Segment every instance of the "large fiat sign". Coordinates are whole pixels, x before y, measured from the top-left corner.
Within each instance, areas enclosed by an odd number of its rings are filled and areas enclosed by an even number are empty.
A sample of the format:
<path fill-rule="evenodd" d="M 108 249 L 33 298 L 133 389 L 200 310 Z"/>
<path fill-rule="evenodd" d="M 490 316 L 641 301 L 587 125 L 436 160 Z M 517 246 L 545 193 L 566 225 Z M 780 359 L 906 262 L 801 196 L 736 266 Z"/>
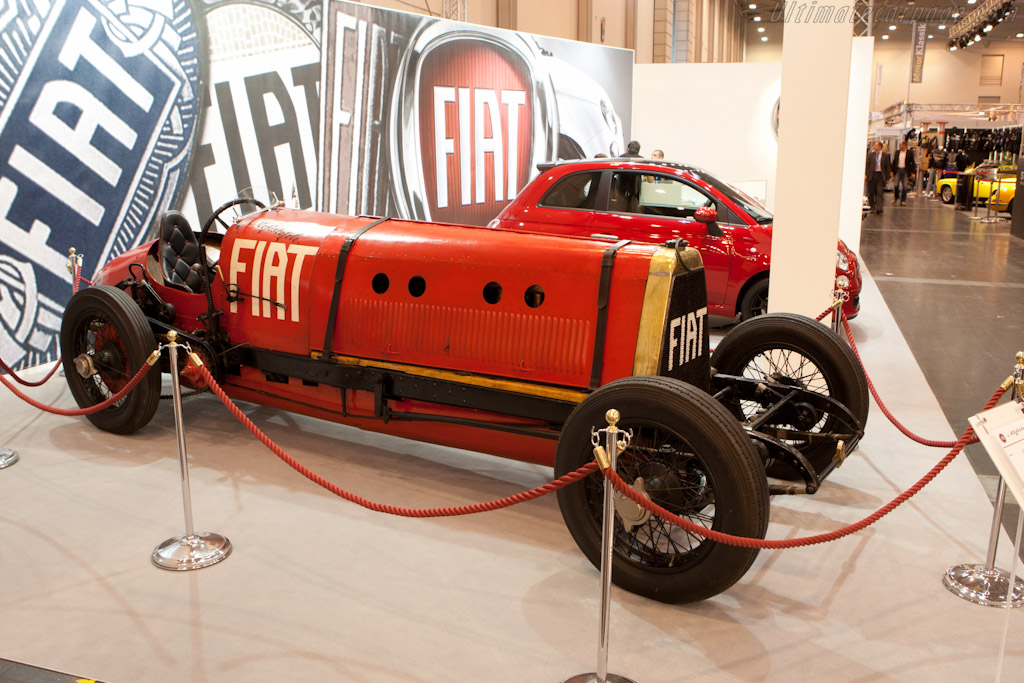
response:
<path fill-rule="evenodd" d="M 392 133 L 393 184 L 403 216 L 484 225 L 523 188 L 535 164 L 553 157 L 556 143 L 551 131 L 557 130 L 549 80 L 540 72 L 526 43 L 479 30 L 445 31 L 443 24 L 433 24 L 419 34 L 402 66 L 396 88 Z M 418 158 L 419 164 L 401 163 L 410 158 Z"/>
<path fill-rule="evenodd" d="M 631 100 L 632 55 L 630 51 L 464 24 L 336 1 L 325 4 L 322 40 L 320 159 L 317 182 L 317 207 L 324 211 L 353 215 L 370 215 L 485 225 L 501 211 L 537 173 L 537 165 L 556 159 L 620 153 Z"/>

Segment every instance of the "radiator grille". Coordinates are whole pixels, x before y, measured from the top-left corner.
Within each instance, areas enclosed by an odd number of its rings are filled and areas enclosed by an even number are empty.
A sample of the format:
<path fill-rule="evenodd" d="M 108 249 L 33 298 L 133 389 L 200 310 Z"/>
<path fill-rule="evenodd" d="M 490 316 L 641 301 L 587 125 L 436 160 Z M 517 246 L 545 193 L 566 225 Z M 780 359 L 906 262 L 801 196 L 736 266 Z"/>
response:
<path fill-rule="evenodd" d="M 659 374 L 679 379 L 706 391 L 710 390 L 710 353 L 708 348 L 709 340 L 705 275 L 703 266 L 681 273 L 674 278 L 669 301 L 668 311 L 662 337 L 662 347 Z"/>

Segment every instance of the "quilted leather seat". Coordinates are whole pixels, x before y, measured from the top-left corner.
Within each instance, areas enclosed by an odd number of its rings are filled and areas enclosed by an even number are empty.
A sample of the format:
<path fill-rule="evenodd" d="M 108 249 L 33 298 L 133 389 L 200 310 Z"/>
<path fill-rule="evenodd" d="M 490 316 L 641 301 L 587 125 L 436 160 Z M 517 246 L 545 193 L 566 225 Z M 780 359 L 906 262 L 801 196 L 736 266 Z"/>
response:
<path fill-rule="evenodd" d="M 167 282 L 194 293 L 202 291 L 201 252 L 197 239 L 185 217 L 179 211 L 167 211 L 161 219 L 160 242 L 159 248 L 164 275 Z"/>

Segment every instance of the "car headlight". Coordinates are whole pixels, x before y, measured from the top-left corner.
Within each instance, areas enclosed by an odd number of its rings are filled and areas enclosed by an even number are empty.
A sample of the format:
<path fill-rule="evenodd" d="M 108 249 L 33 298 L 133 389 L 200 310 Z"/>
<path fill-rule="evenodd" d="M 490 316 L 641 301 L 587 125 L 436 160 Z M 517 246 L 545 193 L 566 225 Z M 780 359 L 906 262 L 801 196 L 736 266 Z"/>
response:
<path fill-rule="evenodd" d="M 845 275 L 839 275 L 836 279 L 837 288 L 841 288 L 844 289 L 848 288 L 850 283 L 849 278 Z"/>
<path fill-rule="evenodd" d="M 837 249 L 837 259 L 836 264 L 839 269 L 844 271 L 848 269 L 850 264 L 848 258 L 842 251 Z"/>

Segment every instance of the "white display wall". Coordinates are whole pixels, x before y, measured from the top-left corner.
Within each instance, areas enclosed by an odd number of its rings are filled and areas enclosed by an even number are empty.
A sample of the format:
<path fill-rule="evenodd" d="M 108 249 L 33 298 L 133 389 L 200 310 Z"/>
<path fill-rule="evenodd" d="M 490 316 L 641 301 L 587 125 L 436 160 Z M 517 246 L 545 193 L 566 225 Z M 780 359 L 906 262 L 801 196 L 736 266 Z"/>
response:
<path fill-rule="evenodd" d="M 673 63 L 669 64 L 637 64 L 634 68 L 633 112 L 632 137 L 642 143 L 641 153 L 645 155 L 658 148 L 664 150 L 667 159 L 702 167 L 763 201 L 769 209 L 773 209 L 778 145 L 772 125 L 774 107 L 779 96 L 781 83 L 781 64 L 714 63 L 704 64 Z"/>

